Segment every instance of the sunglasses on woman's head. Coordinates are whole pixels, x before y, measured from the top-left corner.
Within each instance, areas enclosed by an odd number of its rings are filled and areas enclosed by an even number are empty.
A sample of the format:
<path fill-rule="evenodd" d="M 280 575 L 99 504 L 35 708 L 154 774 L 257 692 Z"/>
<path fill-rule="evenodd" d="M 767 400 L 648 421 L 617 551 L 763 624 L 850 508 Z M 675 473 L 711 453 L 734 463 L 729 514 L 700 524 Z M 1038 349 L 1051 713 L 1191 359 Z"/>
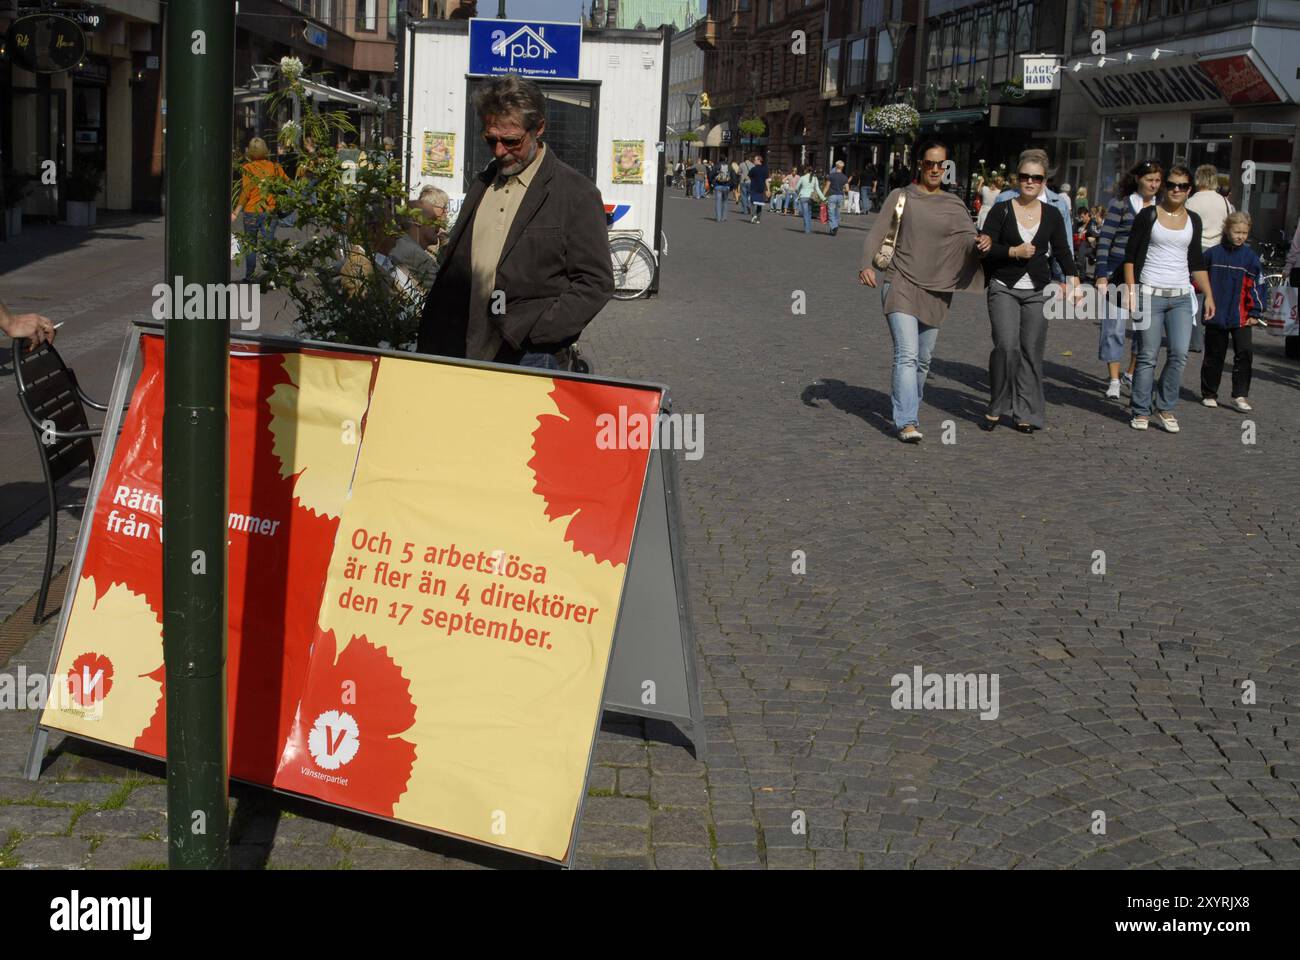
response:
<path fill-rule="evenodd" d="M 1046 179 L 1044 174 L 1032 174 L 1020 173 L 1018 175 L 1021 182 L 1042 183 Z"/>

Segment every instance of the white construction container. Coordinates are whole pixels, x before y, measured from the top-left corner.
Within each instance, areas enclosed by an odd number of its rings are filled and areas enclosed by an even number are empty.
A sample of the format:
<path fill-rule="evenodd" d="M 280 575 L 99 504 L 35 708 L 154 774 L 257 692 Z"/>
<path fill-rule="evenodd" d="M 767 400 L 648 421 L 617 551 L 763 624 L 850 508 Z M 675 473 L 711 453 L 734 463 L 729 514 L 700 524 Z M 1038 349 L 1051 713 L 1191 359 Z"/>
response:
<path fill-rule="evenodd" d="M 549 99 L 544 141 L 557 157 L 591 178 L 600 190 L 612 231 L 636 231 L 660 260 L 663 185 L 666 171 L 663 149 L 667 119 L 669 28 L 659 31 L 581 28 L 580 52 L 575 50 L 577 79 L 555 78 L 533 69 L 510 67 L 538 81 Z M 473 92 L 489 75 L 471 73 L 470 20 L 412 21 L 407 28 L 402 81 L 405 179 L 414 197 L 425 184 L 439 186 L 451 197 L 453 218 L 474 177 L 491 159 L 472 105 Z M 493 50 L 527 30 L 522 42 L 531 50 L 548 49 L 543 38 L 564 32 L 576 41 L 575 25 L 480 19 L 478 30 L 498 30 Z M 658 269 L 650 290 L 658 290 Z"/>

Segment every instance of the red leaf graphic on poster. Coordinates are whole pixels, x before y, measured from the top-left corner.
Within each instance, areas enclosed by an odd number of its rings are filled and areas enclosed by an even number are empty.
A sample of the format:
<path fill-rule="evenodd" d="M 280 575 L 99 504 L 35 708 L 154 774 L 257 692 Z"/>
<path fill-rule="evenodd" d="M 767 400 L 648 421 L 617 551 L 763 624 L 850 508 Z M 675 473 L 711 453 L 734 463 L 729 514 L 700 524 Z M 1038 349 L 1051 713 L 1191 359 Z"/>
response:
<path fill-rule="evenodd" d="M 156 756 L 165 758 L 166 750 L 166 678 L 165 663 L 144 676 L 159 682 L 160 686 L 156 708 L 147 727 L 139 734 L 134 743 L 134 749 Z"/>
<path fill-rule="evenodd" d="M 552 519 L 570 517 L 564 537 L 580 553 L 617 565 L 627 562 L 648 461 L 650 438 L 655 428 L 659 397 L 658 393 L 584 382 L 556 380 L 550 394 L 561 414 L 540 414 L 533 444 L 534 455 L 528 463 L 536 480 L 533 490 L 546 500 L 546 515 Z"/>
<path fill-rule="evenodd" d="M 409 689 L 409 682 L 383 648 L 374 646 L 365 636 L 355 636 L 335 661 L 336 641 L 333 630 L 318 635 L 313 651 L 306 688 L 274 785 L 390 817 L 408 782 L 416 756 L 414 744 L 397 736 L 414 726 L 416 711 Z"/>
<path fill-rule="evenodd" d="M 112 688 L 113 666 L 109 657 L 94 653 L 84 653 L 74 661 L 67 679 L 68 690 L 73 701 L 81 707 L 87 707 L 105 698 Z"/>

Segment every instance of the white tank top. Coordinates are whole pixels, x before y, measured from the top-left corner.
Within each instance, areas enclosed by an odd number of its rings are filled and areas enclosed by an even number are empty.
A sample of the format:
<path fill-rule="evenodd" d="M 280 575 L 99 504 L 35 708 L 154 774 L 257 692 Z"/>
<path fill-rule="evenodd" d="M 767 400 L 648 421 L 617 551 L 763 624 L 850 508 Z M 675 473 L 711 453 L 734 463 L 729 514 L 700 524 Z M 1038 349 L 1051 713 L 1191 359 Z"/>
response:
<path fill-rule="evenodd" d="M 1017 220 L 1017 226 L 1023 243 L 1031 243 L 1038 230 L 1038 225 L 1031 228 L 1027 228 Z M 1033 282 L 1027 270 L 1020 279 L 1013 285 L 1013 289 L 1033 289 Z"/>
<path fill-rule="evenodd" d="M 1191 285 L 1188 263 L 1188 249 L 1193 233 L 1190 217 L 1181 230 L 1176 231 L 1165 228 L 1159 221 L 1157 213 L 1157 222 L 1153 225 L 1147 252 L 1139 282 L 1148 286 L 1185 290 L 1190 289 Z"/>

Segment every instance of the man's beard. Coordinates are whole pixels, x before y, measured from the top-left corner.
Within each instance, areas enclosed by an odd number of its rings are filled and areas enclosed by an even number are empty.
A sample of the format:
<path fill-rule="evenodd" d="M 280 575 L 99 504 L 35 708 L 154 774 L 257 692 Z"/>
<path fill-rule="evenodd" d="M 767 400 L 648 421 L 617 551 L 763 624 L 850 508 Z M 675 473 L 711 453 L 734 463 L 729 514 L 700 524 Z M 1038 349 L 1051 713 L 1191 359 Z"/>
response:
<path fill-rule="evenodd" d="M 499 168 L 498 173 L 502 176 L 507 177 L 516 175 L 529 166 L 535 159 L 540 147 L 540 141 L 534 141 L 526 159 L 507 166 L 503 164 Z"/>

